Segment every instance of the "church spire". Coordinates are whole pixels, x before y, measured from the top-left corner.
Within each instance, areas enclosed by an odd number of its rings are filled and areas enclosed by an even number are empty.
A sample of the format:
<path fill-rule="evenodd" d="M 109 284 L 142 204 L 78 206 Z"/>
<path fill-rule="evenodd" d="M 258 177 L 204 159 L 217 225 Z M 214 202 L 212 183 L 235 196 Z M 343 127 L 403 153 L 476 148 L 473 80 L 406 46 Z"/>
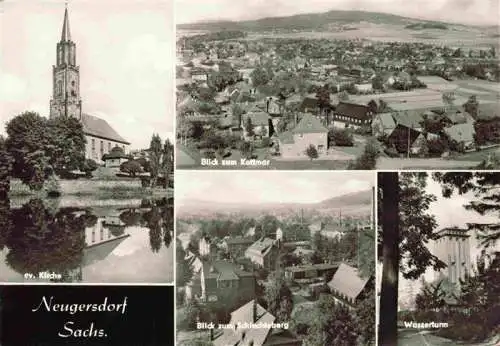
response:
<path fill-rule="evenodd" d="M 67 3 L 66 1 L 65 8 L 64 18 L 63 25 L 61 38 L 61 42 L 64 42 L 71 41 L 70 29 L 69 25 L 68 12 Z"/>

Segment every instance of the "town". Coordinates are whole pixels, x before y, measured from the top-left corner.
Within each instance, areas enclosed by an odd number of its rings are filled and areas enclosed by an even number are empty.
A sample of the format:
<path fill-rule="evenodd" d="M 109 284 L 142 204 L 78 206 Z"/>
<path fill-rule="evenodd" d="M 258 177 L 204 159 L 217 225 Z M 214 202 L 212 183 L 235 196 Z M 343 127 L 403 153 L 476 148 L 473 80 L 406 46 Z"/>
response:
<path fill-rule="evenodd" d="M 243 169 L 434 169 L 473 168 L 479 166 L 492 167 L 496 165 L 496 153 L 500 140 L 496 134 L 499 122 L 498 105 L 500 94 L 500 64 L 497 39 L 479 40 L 478 45 L 456 41 L 421 38 L 427 31 L 436 32 L 456 29 L 437 27 L 427 24 L 423 30 L 416 24 L 401 26 L 402 31 L 415 31 L 414 40 L 394 41 L 371 39 L 369 35 L 325 38 L 319 33 L 290 29 L 284 33 L 277 28 L 257 33 L 243 30 L 223 30 L 224 25 L 216 23 L 203 25 L 185 25 L 178 27 L 176 83 L 177 87 L 177 163 L 178 168 L 208 168 L 200 163 L 205 159 L 218 159 L 219 165 L 209 165 L 210 169 L 224 168 L 220 161 L 224 159 L 240 161 L 240 157 L 268 161 L 268 165 L 236 165 Z M 362 34 L 354 28 L 342 32 Z"/>
<path fill-rule="evenodd" d="M 231 209 L 212 201 L 211 206 L 186 201 L 178 211 L 176 220 L 177 250 L 176 255 L 177 313 L 177 344 L 182 345 L 216 345 L 224 346 L 244 344 L 263 345 L 335 345 L 341 340 L 350 345 L 374 344 L 375 302 L 375 237 L 373 223 L 373 188 L 335 197 L 330 200 L 303 206 L 263 203 L 257 206 L 239 204 Z M 178 179 L 184 180 L 183 174 L 179 173 Z"/>

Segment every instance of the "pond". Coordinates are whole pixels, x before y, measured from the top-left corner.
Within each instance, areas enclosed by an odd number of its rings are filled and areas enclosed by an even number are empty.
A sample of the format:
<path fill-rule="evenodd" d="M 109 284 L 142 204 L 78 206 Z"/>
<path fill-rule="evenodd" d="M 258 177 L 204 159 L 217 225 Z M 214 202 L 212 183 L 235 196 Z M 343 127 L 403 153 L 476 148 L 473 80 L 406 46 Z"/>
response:
<path fill-rule="evenodd" d="M 0 201 L 0 282 L 34 282 L 133 283 L 172 283 L 174 262 L 173 253 L 173 199 L 164 197 L 156 199 L 130 200 L 120 200 L 118 204 L 111 201 L 86 201 L 86 203 L 69 203 L 63 199 L 48 199 L 44 200 L 35 198 L 23 201 Z"/>

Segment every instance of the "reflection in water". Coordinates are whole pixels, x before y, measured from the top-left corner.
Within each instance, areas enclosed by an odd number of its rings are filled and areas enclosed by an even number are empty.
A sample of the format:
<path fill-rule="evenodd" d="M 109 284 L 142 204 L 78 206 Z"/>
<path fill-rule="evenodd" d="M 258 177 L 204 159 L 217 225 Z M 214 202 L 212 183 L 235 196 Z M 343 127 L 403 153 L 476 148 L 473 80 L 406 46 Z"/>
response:
<path fill-rule="evenodd" d="M 149 229 L 149 246 L 152 253 L 159 253 L 163 246 L 169 248 L 173 234 L 173 201 L 165 199 L 151 201 L 143 200 L 141 205 L 124 209 L 107 208 L 105 215 L 99 215 L 91 208 L 59 208 L 57 200 L 42 201 L 34 198 L 20 208 L 11 209 L 8 200 L 0 200 L 0 251 L 7 249 L 5 261 L 9 268 L 25 277 L 30 274 L 37 278 L 40 272 L 56 273 L 62 277 L 51 277 L 51 281 L 73 282 L 83 280 L 82 268 L 104 260 L 121 243 L 130 236 L 130 230 Z"/>

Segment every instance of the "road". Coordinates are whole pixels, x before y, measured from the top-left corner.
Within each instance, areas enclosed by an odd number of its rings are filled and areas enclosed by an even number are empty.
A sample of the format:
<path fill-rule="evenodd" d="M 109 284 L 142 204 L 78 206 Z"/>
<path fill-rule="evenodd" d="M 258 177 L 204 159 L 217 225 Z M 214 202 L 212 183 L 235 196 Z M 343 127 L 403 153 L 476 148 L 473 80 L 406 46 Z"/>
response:
<path fill-rule="evenodd" d="M 380 157 L 377 162 L 377 169 L 381 170 L 414 169 L 470 169 L 471 167 L 475 167 L 481 162 L 477 161 L 469 161 L 447 160 L 442 159 L 438 158 L 427 158 L 423 159 L 415 158 L 406 159 L 396 158 Z"/>
<path fill-rule="evenodd" d="M 429 346 L 456 345 L 456 342 L 443 338 L 433 335 L 430 331 L 407 329 L 403 329 L 398 331 L 398 346 Z"/>

